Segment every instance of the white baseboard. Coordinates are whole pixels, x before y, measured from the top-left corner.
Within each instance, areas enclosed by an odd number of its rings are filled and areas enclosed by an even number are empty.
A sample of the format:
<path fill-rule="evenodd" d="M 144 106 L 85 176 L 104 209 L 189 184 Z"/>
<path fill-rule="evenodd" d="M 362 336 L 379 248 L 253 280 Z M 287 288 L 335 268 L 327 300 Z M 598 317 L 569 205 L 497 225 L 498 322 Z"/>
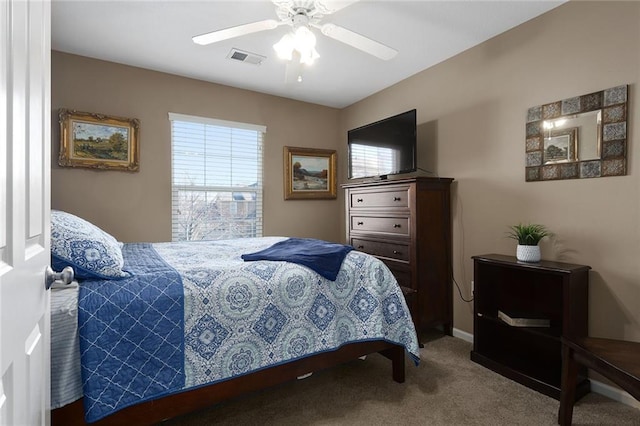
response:
<path fill-rule="evenodd" d="M 453 328 L 452 332 L 453 336 L 461 339 L 470 343 L 473 343 L 473 334 L 454 328 Z"/>
<path fill-rule="evenodd" d="M 638 401 L 626 392 L 620 389 L 592 379 L 590 379 L 591 385 L 591 391 L 602 395 L 626 405 L 640 409 L 640 402 Z"/>
<path fill-rule="evenodd" d="M 597 393 L 624 404 L 633 407 L 640 409 L 640 402 L 638 401 L 626 392 L 618 388 L 606 384 L 596 380 L 590 379 L 592 392 Z M 454 328 L 453 329 L 452 333 L 454 337 L 459 338 L 470 343 L 473 343 L 474 338 L 473 334 Z"/>

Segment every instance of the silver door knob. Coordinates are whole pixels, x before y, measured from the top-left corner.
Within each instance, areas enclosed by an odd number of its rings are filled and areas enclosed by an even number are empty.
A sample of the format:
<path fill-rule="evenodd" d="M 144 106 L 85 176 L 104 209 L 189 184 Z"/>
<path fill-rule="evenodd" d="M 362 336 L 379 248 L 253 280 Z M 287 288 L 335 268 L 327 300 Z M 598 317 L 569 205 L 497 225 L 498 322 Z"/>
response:
<path fill-rule="evenodd" d="M 56 272 L 49 266 L 47 266 L 45 272 L 45 286 L 47 291 L 55 281 L 60 281 L 64 284 L 68 285 L 73 281 L 74 277 L 74 272 L 72 267 L 67 266 L 60 272 Z"/>

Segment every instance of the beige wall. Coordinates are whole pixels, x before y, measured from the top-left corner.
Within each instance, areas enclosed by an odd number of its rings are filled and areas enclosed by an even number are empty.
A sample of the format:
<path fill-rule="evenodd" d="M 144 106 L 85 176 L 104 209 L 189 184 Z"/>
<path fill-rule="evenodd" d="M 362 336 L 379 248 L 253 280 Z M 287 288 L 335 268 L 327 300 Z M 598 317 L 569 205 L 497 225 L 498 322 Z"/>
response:
<path fill-rule="evenodd" d="M 52 52 L 52 104 L 54 128 L 52 134 L 52 208 L 66 210 L 95 223 L 123 241 L 167 241 L 171 239 L 171 191 L 170 126 L 168 112 L 187 114 L 268 126 L 264 146 L 264 234 L 322 238 L 334 241 L 342 241 L 340 230 L 343 219 L 338 213 L 340 200 L 284 200 L 283 163 L 283 146 L 335 149 L 341 141 L 337 132 L 339 110 L 185 78 L 59 52 Z M 140 119 L 141 166 L 138 173 L 57 167 L 58 140 L 57 111 L 62 108 Z"/>
<path fill-rule="evenodd" d="M 454 275 L 466 298 L 471 297 L 470 286 L 473 275 L 471 256 L 488 253 L 515 254 L 515 242 L 504 237 L 508 225 L 531 221 L 547 225 L 557 236 L 542 244 L 542 258 L 591 265 L 589 331 L 595 336 L 640 340 L 640 178 L 638 95 L 638 83 L 640 79 L 640 2 L 571 2 L 343 110 L 341 114 L 341 136 L 350 128 L 412 108 L 418 109 L 420 166 L 456 180 L 453 187 Z M 620 85 L 630 83 L 628 176 L 593 179 L 526 183 L 524 179 L 525 116 L 529 107 Z M 472 304 L 463 302 L 454 289 L 454 326 L 472 334 Z"/>

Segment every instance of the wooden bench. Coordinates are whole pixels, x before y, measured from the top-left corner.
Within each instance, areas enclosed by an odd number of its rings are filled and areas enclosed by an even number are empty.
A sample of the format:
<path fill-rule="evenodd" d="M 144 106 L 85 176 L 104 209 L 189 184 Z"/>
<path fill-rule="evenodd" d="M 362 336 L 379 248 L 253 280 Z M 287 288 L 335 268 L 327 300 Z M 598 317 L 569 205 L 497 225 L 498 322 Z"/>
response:
<path fill-rule="evenodd" d="M 640 343 L 627 341 L 587 337 L 574 337 L 568 338 L 562 337 L 562 354 L 563 360 L 561 384 L 561 395 L 558 421 L 560 425 L 571 425 L 579 365 L 584 366 L 597 372 L 625 390 L 636 399 L 640 401 Z"/>

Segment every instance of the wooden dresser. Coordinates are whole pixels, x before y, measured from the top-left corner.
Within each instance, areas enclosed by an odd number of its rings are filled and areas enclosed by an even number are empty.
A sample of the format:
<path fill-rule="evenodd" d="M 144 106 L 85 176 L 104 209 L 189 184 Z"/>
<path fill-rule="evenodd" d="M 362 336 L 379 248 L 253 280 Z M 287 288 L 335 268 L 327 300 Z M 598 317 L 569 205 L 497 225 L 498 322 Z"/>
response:
<path fill-rule="evenodd" d="M 452 290 L 452 251 L 450 205 L 450 186 L 453 179 L 444 178 L 415 177 L 411 178 L 361 183 L 351 183 L 343 185 L 345 192 L 347 242 L 356 249 L 376 256 L 386 264 L 394 274 L 404 293 L 418 332 L 426 328 L 441 325 L 446 334 L 451 334 L 453 321 Z"/>

